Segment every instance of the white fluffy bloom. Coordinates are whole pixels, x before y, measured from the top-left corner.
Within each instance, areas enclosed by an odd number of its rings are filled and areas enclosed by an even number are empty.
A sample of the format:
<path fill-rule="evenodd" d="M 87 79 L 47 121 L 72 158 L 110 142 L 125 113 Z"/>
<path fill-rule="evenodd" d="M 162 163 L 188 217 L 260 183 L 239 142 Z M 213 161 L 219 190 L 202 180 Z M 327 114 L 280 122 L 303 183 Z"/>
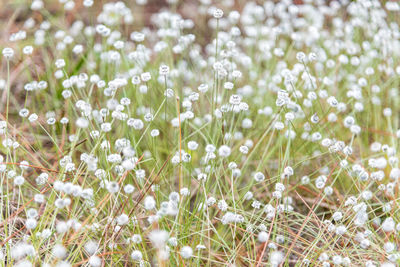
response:
<path fill-rule="evenodd" d="M 254 179 L 256 182 L 260 182 L 264 180 L 265 178 L 264 174 L 260 172 L 256 172 L 254 175 Z"/>
<path fill-rule="evenodd" d="M 395 220 L 394 222 L 393 218 L 389 217 L 390 218 L 386 218 L 382 224 L 382 226 L 381 226 L 383 231 L 387 232 L 391 232 L 395 230 Z"/>
<path fill-rule="evenodd" d="M 99 257 L 94 255 L 90 257 L 88 262 L 90 266 L 95 267 L 100 267 L 102 262 L 102 259 Z"/>
<path fill-rule="evenodd" d="M 188 246 L 183 246 L 185 247 L 182 247 L 180 251 L 180 256 L 181 254 L 182 258 L 187 259 L 191 258 L 193 255 L 193 250 L 192 248 Z"/>
<path fill-rule="evenodd" d="M 231 154 L 231 148 L 229 146 L 223 145 L 218 149 L 218 152 L 219 156 L 224 157 L 224 158 L 227 157 Z"/>
<path fill-rule="evenodd" d="M 259 231 L 258 237 L 258 241 L 262 243 L 266 242 L 267 241 L 268 241 L 269 236 L 267 232 L 263 231 L 261 231 L 260 233 Z"/>
<path fill-rule="evenodd" d="M 280 265 L 283 262 L 284 258 L 284 254 L 282 252 L 278 251 L 272 251 L 270 255 L 270 263 L 272 267 L 276 267 Z"/>
<path fill-rule="evenodd" d="M 129 218 L 126 214 L 122 214 L 116 218 L 117 224 L 120 225 L 124 225 L 128 223 L 129 222 Z"/>
<path fill-rule="evenodd" d="M 151 232 L 150 231 L 149 238 L 154 247 L 158 248 L 159 249 L 163 248 L 167 240 L 169 235 L 167 231 L 163 230 L 155 230 Z"/>
<path fill-rule="evenodd" d="M 152 196 L 147 196 L 144 200 L 144 208 L 147 210 L 151 210 L 155 208 L 156 206 L 156 202 Z"/>
<path fill-rule="evenodd" d="M 143 260 L 142 259 L 142 253 L 138 250 L 134 250 L 131 254 L 131 256 L 132 260 L 137 261 Z"/>
<path fill-rule="evenodd" d="M 60 244 L 57 244 L 53 247 L 52 252 L 53 256 L 60 259 L 64 259 L 67 255 L 67 251 L 65 247 Z"/>

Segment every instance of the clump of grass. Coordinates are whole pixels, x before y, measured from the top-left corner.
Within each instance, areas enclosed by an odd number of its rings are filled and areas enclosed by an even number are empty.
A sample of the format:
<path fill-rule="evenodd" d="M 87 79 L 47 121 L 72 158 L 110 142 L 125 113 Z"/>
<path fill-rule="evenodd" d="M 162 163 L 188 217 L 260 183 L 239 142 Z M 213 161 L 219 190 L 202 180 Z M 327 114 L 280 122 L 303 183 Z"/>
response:
<path fill-rule="evenodd" d="M 400 223 L 399 210 L 399 92 L 400 59 L 399 4 L 393 1 L 291 1 L 206 1 L 193 2 L 170 0 L 164 6 L 156 8 L 145 0 L 111 2 L 102 4 L 90 0 L 72 1 L 6 1 L 7 19 L 2 16 L 0 22 L 4 29 L 0 47 L 2 52 L 0 78 L 1 99 L 0 130 L 0 258 L 3 266 L 343 266 L 398 266 L 400 261 L 399 242 Z"/>

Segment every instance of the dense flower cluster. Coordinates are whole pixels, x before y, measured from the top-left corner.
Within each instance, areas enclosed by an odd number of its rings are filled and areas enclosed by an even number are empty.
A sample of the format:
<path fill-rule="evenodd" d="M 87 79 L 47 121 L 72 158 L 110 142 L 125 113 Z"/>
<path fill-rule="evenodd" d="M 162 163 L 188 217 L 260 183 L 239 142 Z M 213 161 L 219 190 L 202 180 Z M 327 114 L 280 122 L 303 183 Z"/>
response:
<path fill-rule="evenodd" d="M 399 125 L 400 29 L 398 21 L 400 4 L 395 1 L 361 0 L 319 1 L 222 1 L 200 0 L 194 4 L 189 1 L 167 0 L 165 6 L 153 10 L 147 0 L 102 2 L 65 0 L 55 1 L 34 0 L 28 5 L 5 5 L 12 13 L 22 9 L 25 17 L 12 22 L 14 27 L 6 32 L 7 41 L 1 48 L 0 90 L 2 97 L 0 120 L 0 260 L 7 266 L 182 266 L 377 266 L 391 267 L 400 264 L 400 206 Z"/>

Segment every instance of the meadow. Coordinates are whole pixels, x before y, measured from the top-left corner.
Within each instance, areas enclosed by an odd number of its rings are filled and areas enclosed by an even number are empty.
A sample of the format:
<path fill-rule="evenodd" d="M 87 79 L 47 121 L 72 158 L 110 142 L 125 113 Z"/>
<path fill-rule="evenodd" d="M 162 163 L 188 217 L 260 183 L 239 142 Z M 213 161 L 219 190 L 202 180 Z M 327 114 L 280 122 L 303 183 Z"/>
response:
<path fill-rule="evenodd" d="M 2 0 L 0 7 L 0 266 L 34 267 L 125 266 L 272 266 L 342 266 L 395 267 L 400 265 L 400 169 L 399 165 L 400 115 L 400 3 L 396 1 L 373 0 L 339 1 L 307 0 L 258 1 L 232 0 L 133 0 L 117 1 L 95 0 Z"/>

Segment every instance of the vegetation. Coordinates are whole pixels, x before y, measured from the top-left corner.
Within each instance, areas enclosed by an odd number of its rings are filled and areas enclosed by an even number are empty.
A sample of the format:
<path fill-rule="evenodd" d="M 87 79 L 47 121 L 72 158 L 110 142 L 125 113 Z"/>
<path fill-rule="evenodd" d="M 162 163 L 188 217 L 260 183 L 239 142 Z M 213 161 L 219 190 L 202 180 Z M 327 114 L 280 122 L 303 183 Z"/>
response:
<path fill-rule="evenodd" d="M 20 0 L 5 2 L 0 15 L 2 29 L 0 83 L 0 257 L 2 266 L 329 266 L 397 266 L 400 262 L 400 170 L 399 166 L 400 110 L 400 59 L 399 2 L 373 0 L 309 1 L 189 1 L 167 0 L 165 4 L 144 0 L 111 2 L 87 0 Z"/>

